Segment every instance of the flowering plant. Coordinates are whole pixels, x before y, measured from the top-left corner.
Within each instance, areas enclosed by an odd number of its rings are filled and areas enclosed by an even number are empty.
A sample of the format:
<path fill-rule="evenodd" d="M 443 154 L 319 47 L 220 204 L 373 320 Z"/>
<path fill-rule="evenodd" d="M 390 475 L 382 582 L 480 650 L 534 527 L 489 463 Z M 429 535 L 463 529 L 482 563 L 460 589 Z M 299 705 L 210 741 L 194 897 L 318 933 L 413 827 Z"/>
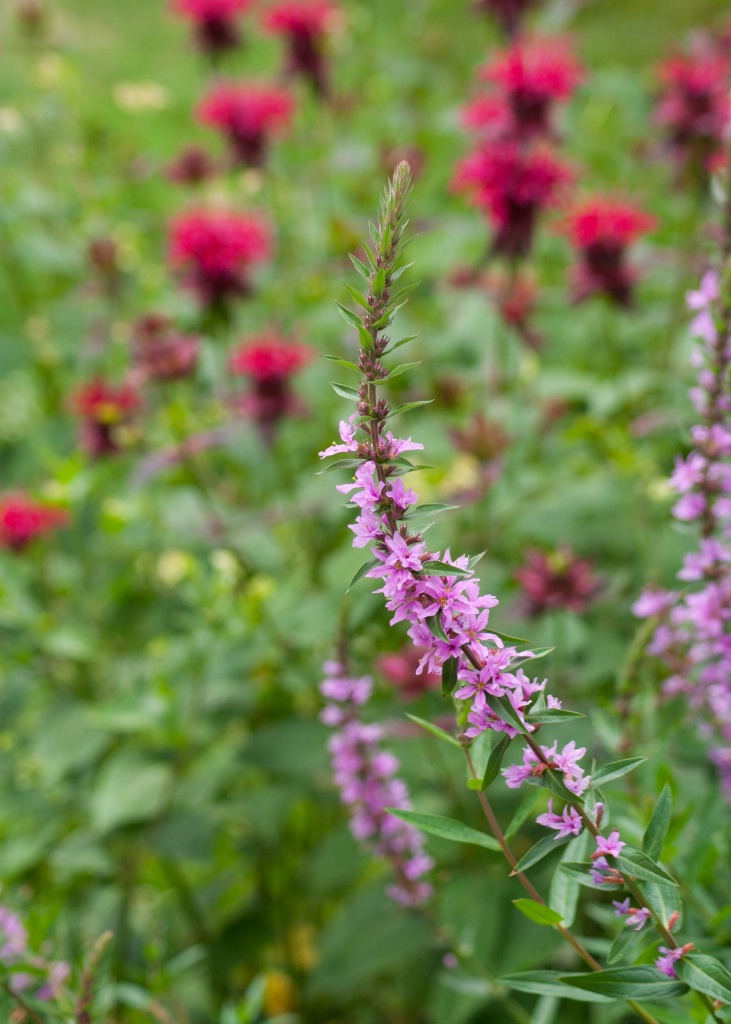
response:
<path fill-rule="evenodd" d="M 502 979 L 508 986 L 527 992 L 553 992 L 567 998 L 626 999 L 642 1020 L 658 1023 L 646 1000 L 675 998 L 692 989 L 711 1020 L 722 1021 L 717 1011 L 731 1005 L 731 975 L 720 961 L 676 940 L 674 932 L 681 919 L 680 885 L 659 862 L 670 817 L 671 795 L 665 788 L 644 831 L 641 849 L 631 847 L 609 823 L 602 786 L 634 770 L 645 758 L 631 757 L 587 772 L 580 763 L 587 751 L 574 742 L 543 744 L 536 738 L 544 727 L 569 724 L 579 717 L 546 691 L 546 681 L 526 674 L 546 651 L 531 649 L 528 642 L 496 631 L 488 621 L 498 598 L 481 592 L 474 570 L 477 560 L 428 549 L 420 519 L 446 510 L 444 505 L 418 506 L 418 495 L 402 481 L 415 467 L 404 454 L 424 448 L 420 443 L 396 437 L 385 427 L 394 416 L 420 403 L 406 403 L 393 410 L 379 392 L 380 385 L 409 368 L 408 363 L 389 370 L 381 359 L 409 339 L 394 343 L 386 333 L 409 288 L 393 289 L 406 267 L 400 265 L 410 186 L 409 166 L 401 163 L 385 193 L 377 226 L 371 229 L 372 247 L 364 243 L 367 265 L 351 255 L 354 266 L 367 285 L 365 293 L 350 292 L 365 312 L 360 316 L 341 306 L 344 319 L 357 330 L 360 343 L 357 364 L 331 357 L 361 376 L 358 388 L 334 384 L 336 392 L 355 401 L 355 414 L 340 424 L 340 441 L 320 452 L 321 457 L 344 456 L 327 469 L 354 469 L 354 482 L 338 485 L 358 514 L 352 527 L 355 548 L 370 546 L 371 556 L 354 577 L 378 580 L 393 624 L 408 622 L 408 636 L 424 650 L 418 670 L 441 671 L 443 695 L 457 700 L 458 737 L 426 725 L 444 741 L 462 746 L 470 771 L 470 787 L 476 791 L 494 840 L 529 897 L 516 904 L 535 923 L 556 928 L 590 969 L 586 972 L 541 972 L 540 983 L 532 971 Z M 649 923 L 661 942 L 654 965 L 641 958 L 630 967 L 603 966 L 571 930 L 579 885 L 628 892 L 629 896 L 613 905 L 626 924 L 607 954 L 610 965 L 624 957 L 635 934 Z M 549 793 L 547 809 L 535 820 L 553 832 L 517 858 L 485 791 L 501 774 L 511 789 L 531 782 Z M 567 878 L 560 900 L 546 901 L 525 873 L 563 843 L 572 842 L 571 858 L 560 866 Z M 400 808 L 391 808 L 396 817 L 425 831 L 463 842 L 477 841 L 459 821 Z M 512 742 L 519 736 L 524 744 L 520 763 L 502 767 Z M 479 771 L 474 751 L 483 751 L 486 736 L 488 754 Z"/>

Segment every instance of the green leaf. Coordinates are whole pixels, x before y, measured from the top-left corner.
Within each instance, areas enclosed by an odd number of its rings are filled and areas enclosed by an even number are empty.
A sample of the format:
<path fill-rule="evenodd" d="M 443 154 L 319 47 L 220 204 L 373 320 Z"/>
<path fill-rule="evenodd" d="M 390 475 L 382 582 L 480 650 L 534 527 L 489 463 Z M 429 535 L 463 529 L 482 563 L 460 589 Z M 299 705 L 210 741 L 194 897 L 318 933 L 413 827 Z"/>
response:
<path fill-rule="evenodd" d="M 530 644 L 530 641 L 524 638 L 516 637 L 491 628 L 490 632 L 509 645 L 520 644 Z M 480 558 L 484 552 L 475 558 Z"/>
<path fill-rule="evenodd" d="M 412 519 L 427 515 L 433 515 L 445 511 L 457 509 L 460 506 L 436 503 L 426 503 L 415 508 L 402 518 L 407 519 Z"/>
<path fill-rule="evenodd" d="M 360 324 L 358 327 L 359 340 L 362 347 L 369 351 L 373 351 L 375 347 L 373 338 L 368 330 Z"/>
<path fill-rule="evenodd" d="M 577 1001 L 601 1003 L 611 1002 L 610 997 L 587 991 L 583 992 L 558 979 L 565 976 L 563 972 L 547 970 L 534 970 L 503 976 L 498 980 L 507 987 L 514 990 L 537 995 L 552 995 Z"/>
<path fill-rule="evenodd" d="M 367 300 L 353 287 L 345 282 L 345 286 L 352 298 L 360 305 L 367 310 L 370 311 L 371 308 Z"/>
<path fill-rule="evenodd" d="M 353 312 L 338 302 L 336 304 L 342 317 L 348 325 L 357 329 L 363 327 L 362 320 Z"/>
<path fill-rule="evenodd" d="M 427 561 L 422 564 L 420 572 L 425 575 L 434 576 L 468 578 L 472 575 L 471 571 L 458 568 L 448 563 L 436 561 Z"/>
<path fill-rule="evenodd" d="M 620 777 L 630 772 L 648 759 L 644 757 L 633 757 L 608 764 L 597 770 L 592 777 L 592 786 L 597 786 Z"/>
<path fill-rule="evenodd" d="M 354 363 L 336 356 L 330 355 L 324 355 L 321 357 L 338 364 L 353 371 L 360 375 L 362 372 L 360 368 Z"/>
<path fill-rule="evenodd" d="M 505 756 L 511 742 L 511 737 L 505 732 L 492 749 L 490 753 L 484 773 L 479 787 L 480 791 L 484 791 L 497 777 L 500 771 Z"/>
<path fill-rule="evenodd" d="M 391 275 L 391 281 L 396 282 L 402 275 L 406 270 L 414 266 L 414 261 L 413 261 L 399 267 L 399 268 L 393 271 Z"/>
<path fill-rule="evenodd" d="M 508 841 L 512 839 L 523 825 L 533 813 L 538 802 L 542 797 L 542 792 L 531 788 L 525 794 L 521 800 L 505 832 L 505 837 Z"/>
<path fill-rule="evenodd" d="M 444 641 L 449 641 L 441 621 L 441 611 L 432 616 L 427 618 L 425 622 L 433 636 Z"/>
<path fill-rule="evenodd" d="M 361 399 L 357 389 L 335 382 L 330 381 L 331 386 L 336 393 L 342 397 L 351 400 L 359 401 Z"/>
<path fill-rule="evenodd" d="M 672 813 L 672 794 L 669 784 L 666 784 L 658 797 L 651 819 L 644 834 L 642 842 L 642 850 L 649 858 L 658 859 L 661 855 L 664 842 L 670 822 Z"/>
<path fill-rule="evenodd" d="M 406 717 L 437 737 L 462 750 L 462 745 L 457 739 L 435 724 L 412 714 L 406 712 Z"/>
<path fill-rule="evenodd" d="M 454 657 L 450 657 L 443 663 L 442 670 L 442 696 L 446 697 L 450 695 L 454 689 L 457 683 L 457 675 L 459 664 L 459 659 Z"/>
<path fill-rule="evenodd" d="M 535 647 L 526 652 L 519 652 L 519 657 L 512 662 L 513 665 L 530 664 L 550 654 L 556 649 L 553 645 L 546 647 Z"/>
<path fill-rule="evenodd" d="M 519 860 L 512 873 L 522 873 L 543 859 L 555 850 L 568 843 L 572 836 L 555 837 L 550 835 L 542 838 Z"/>
<path fill-rule="evenodd" d="M 573 987 L 605 995 L 617 999 L 666 999 L 685 994 L 687 986 L 681 982 L 662 977 L 653 964 L 627 967 L 611 968 L 590 974 L 563 975 L 560 980 Z"/>
<path fill-rule="evenodd" d="M 682 903 L 678 887 L 672 884 L 644 881 L 642 888 L 647 902 L 660 921 L 667 925 L 670 918 L 675 912 L 680 913 L 682 909 Z"/>
<path fill-rule="evenodd" d="M 469 558 L 469 566 L 472 570 L 484 556 L 486 554 L 486 550 L 483 551 Z M 491 632 L 495 632 L 494 630 Z"/>
<path fill-rule="evenodd" d="M 697 953 L 689 953 L 673 965 L 678 977 L 695 991 L 703 993 L 714 1000 L 719 1000 L 725 1004 L 731 1004 L 731 974 L 725 966 L 717 959 L 709 955 Z"/>
<path fill-rule="evenodd" d="M 389 346 L 384 350 L 383 355 L 385 355 L 406 344 L 411 341 L 416 340 L 420 335 L 415 335 L 413 336 L 408 336 Z"/>
<path fill-rule="evenodd" d="M 355 269 L 364 280 L 369 281 L 370 279 L 370 271 L 357 257 L 352 254 L 348 254 L 351 261 Z"/>
<path fill-rule="evenodd" d="M 385 268 L 381 268 L 374 276 L 371 283 L 371 288 L 375 297 L 380 297 L 384 290 L 386 282 L 386 273 Z"/>
<path fill-rule="evenodd" d="M 561 870 L 571 875 L 577 881 L 579 885 L 605 892 L 622 890 L 623 886 L 618 884 L 602 883 L 598 884 L 593 881 L 589 873 L 591 867 L 591 863 L 581 863 L 567 862 L 561 864 Z"/>
<path fill-rule="evenodd" d="M 580 882 L 575 876 L 562 870 L 562 865 L 571 859 L 582 858 L 586 855 L 590 837 L 588 832 L 585 828 L 579 836 L 572 839 L 566 847 L 562 855 L 561 862 L 554 874 L 549 891 L 549 905 L 562 915 L 564 927 L 570 928 L 575 918 L 580 890 Z"/>
<path fill-rule="evenodd" d="M 374 558 L 362 564 L 356 572 L 350 582 L 346 590 L 346 594 L 360 579 L 362 579 L 369 570 L 380 564 L 382 564 L 380 559 Z"/>
<path fill-rule="evenodd" d="M 583 799 L 569 790 L 563 780 L 563 773 L 550 769 L 545 771 L 542 778 L 546 787 L 552 794 L 561 798 L 568 803 L 578 806 L 583 805 Z"/>
<path fill-rule="evenodd" d="M 332 463 L 330 463 L 317 473 L 316 475 L 322 475 L 339 469 L 354 468 L 361 466 L 364 460 L 360 459 L 342 459 Z"/>
<path fill-rule="evenodd" d="M 486 702 L 494 713 L 503 721 L 513 726 L 523 734 L 525 733 L 525 727 L 517 713 L 510 702 L 507 697 L 497 697 L 486 693 Z"/>
<path fill-rule="evenodd" d="M 607 963 L 612 964 L 629 956 L 633 956 L 634 952 L 645 938 L 643 932 L 638 932 L 635 928 L 624 925 L 612 943 L 607 956 Z"/>
<path fill-rule="evenodd" d="M 562 922 L 562 915 L 556 911 L 545 905 L 528 898 L 523 898 L 512 901 L 515 906 L 529 919 L 537 924 L 553 926 Z"/>
<path fill-rule="evenodd" d="M 560 724 L 572 720 L 585 717 L 582 713 L 559 709 L 550 709 L 543 711 L 527 715 L 527 720 L 532 724 Z"/>
<path fill-rule="evenodd" d="M 675 879 L 661 868 L 656 862 L 641 851 L 625 846 L 621 851 L 618 861 L 618 867 L 622 873 L 638 879 L 667 884 L 668 883 L 677 886 Z"/>
<path fill-rule="evenodd" d="M 90 804 L 91 827 L 98 833 L 105 833 L 123 825 L 150 821 L 162 812 L 171 794 L 174 783 L 174 774 L 171 765 L 145 757 L 138 753 L 123 748 L 110 755 L 97 774 Z"/>
<path fill-rule="evenodd" d="M 398 406 L 390 413 L 388 418 L 391 419 L 400 414 L 415 408 L 431 404 L 434 402 L 433 398 L 428 400 L 422 400 L 405 403 Z"/>
<path fill-rule="evenodd" d="M 415 367 L 421 365 L 421 361 L 417 361 L 405 364 L 401 364 L 389 371 L 388 375 L 380 379 L 379 383 L 382 383 L 402 374 Z"/>
<path fill-rule="evenodd" d="M 441 838 L 456 842 L 480 846 L 491 851 L 501 852 L 501 846 L 493 837 L 468 826 L 455 819 L 439 815 L 412 811 L 388 808 L 388 812 L 423 831 Z"/>

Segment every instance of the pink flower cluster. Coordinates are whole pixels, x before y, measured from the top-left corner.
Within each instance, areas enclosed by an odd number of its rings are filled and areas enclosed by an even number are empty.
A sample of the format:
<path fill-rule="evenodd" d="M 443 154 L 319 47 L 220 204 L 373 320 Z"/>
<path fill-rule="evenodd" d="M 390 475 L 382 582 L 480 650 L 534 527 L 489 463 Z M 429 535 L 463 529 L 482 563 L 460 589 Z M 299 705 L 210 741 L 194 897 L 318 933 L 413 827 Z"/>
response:
<path fill-rule="evenodd" d="M 689 587 L 681 593 L 648 588 L 632 608 L 638 617 L 660 617 L 648 651 L 663 660 L 671 673 L 663 688 L 670 695 L 684 694 L 702 722 L 702 729 L 712 742 L 711 755 L 731 799 L 731 395 L 729 391 L 729 372 L 731 368 L 731 338 L 725 328 L 721 330 L 718 279 L 714 273 L 707 273 L 699 290 L 689 295 L 689 306 L 696 312 L 691 328 L 698 341 L 695 357 L 699 372 L 691 397 L 702 422 L 692 428 L 693 451 L 685 458 L 678 457 L 670 482 L 679 497 L 672 512 L 680 522 L 697 524 L 700 534 L 699 548 L 687 555 L 677 577 Z"/>
<path fill-rule="evenodd" d="M 393 865 L 398 880 L 387 891 L 399 903 L 410 906 L 421 905 L 429 899 L 433 888 L 424 878 L 434 864 L 425 852 L 422 834 L 411 825 L 388 813 L 389 808 L 407 810 L 411 807 L 406 786 L 396 775 L 400 765 L 395 756 L 380 748 L 384 733 L 381 725 L 361 722 L 360 711 L 371 695 L 372 683 L 368 677 L 351 678 L 339 662 L 327 662 L 325 666 L 326 677 L 320 688 L 327 702 L 321 716 L 326 725 L 337 729 L 328 744 L 332 759 L 334 779 L 340 790 L 342 801 L 351 808 L 350 826 L 354 837 Z"/>
<path fill-rule="evenodd" d="M 60 993 L 70 973 L 70 966 L 62 961 L 50 962 L 30 952 L 28 945 L 28 933 L 24 923 L 18 915 L 7 907 L 0 905 L 0 964 L 5 968 L 11 968 L 8 979 L 10 988 L 14 993 L 31 995 L 34 999 L 46 1002 L 57 997 Z"/>
<path fill-rule="evenodd" d="M 36 502 L 24 493 L 17 492 L 0 497 L 0 547 L 6 547 L 18 552 L 24 549 L 37 538 L 64 525 L 68 519 L 67 513 L 60 508 Z"/>
<path fill-rule="evenodd" d="M 265 161 L 271 135 L 287 127 L 294 111 L 294 102 L 289 93 L 280 88 L 259 83 L 244 83 L 218 82 L 199 103 L 197 114 L 199 121 L 222 132 L 228 141 L 234 165 L 260 167 Z"/>
<path fill-rule="evenodd" d="M 457 698 L 469 701 L 467 737 L 473 738 L 490 729 L 514 737 L 520 732 L 504 708 L 491 699 L 504 700 L 527 733 L 535 730 L 525 716 L 539 694 L 549 708 L 560 708 L 560 701 L 544 693 L 546 682 L 527 677 L 522 665 L 529 662 L 534 653 L 507 644 L 489 628 L 489 611 L 499 603 L 495 596 L 480 594 L 479 581 L 473 574 L 466 555 L 453 559 L 448 549 L 443 554 L 429 551 L 419 535 L 411 535 L 402 519 L 419 499 L 399 476 L 379 478 L 371 444 L 357 440 L 355 417 L 340 423 L 341 442 L 320 452 L 321 457 L 348 453 L 364 460 L 354 473 L 355 483 L 338 485 L 337 490 L 350 496 L 350 505 L 359 512 L 352 528 L 355 547 L 371 546 L 374 563 L 364 576 L 382 581 L 376 592 L 384 594 L 387 609 L 393 613 L 391 624 L 407 621 L 409 637 L 423 651 L 416 672 L 440 672 L 454 658 Z M 562 773 L 568 789 L 578 795 L 590 784 L 577 762 L 585 751 L 571 742 L 559 752 L 557 746 L 541 748 L 546 759 L 542 765 L 532 749 L 524 749 L 522 766 L 512 766 L 504 771 L 509 786 L 516 787 L 532 776 L 537 776 L 549 769 Z M 388 433 L 379 441 L 379 463 L 424 446 L 408 440 L 398 440 Z M 581 819 L 573 809 L 566 809 L 574 835 L 582 828 Z M 559 827 L 552 817 L 541 816 L 538 820 L 550 827 Z"/>

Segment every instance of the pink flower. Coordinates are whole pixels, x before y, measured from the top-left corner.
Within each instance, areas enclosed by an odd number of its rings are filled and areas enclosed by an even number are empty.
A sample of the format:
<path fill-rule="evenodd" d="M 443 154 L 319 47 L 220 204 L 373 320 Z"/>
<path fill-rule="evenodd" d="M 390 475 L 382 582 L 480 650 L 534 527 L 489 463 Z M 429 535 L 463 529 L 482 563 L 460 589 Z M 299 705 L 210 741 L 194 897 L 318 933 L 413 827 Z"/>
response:
<path fill-rule="evenodd" d="M 583 828 L 582 820 L 579 814 L 573 807 L 566 805 L 560 815 L 553 812 L 553 798 L 550 798 L 548 804 L 548 812 L 540 815 L 536 818 L 536 822 L 549 828 L 557 830 L 556 839 L 570 835 L 578 836 Z"/>
<path fill-rule="evenodd" d="M 249 275 L 253 265 L 266 259 L 271 254 L 272 246 L 271 232 L 260 216 L 223 211 L 193 210 L 178 216 L 172 222 L 170 228 L 169 259 L 173 267 L 181 271 L 185 281 L 197 294 L 203 306 L 209 308 L 225 304 L 234 297 L 248 295 L 251 289 Z"/>
<path fill-rule="evenodd" d="M 0 496 L 0 545 L 20 552 L 37 538 L 53 531 L 68 521 L 67 513 L 59 508 L 36 502 L 21 491 Z M 3 924 L 0 920 L 0 931 Z"/>
<path fill-rule="evenodd" d="M 552 105 L 557 101 L 567 100 L 584 76 L 583 70 L 571 51 L 567 41 L 555 37 L 547 38 L 520 39 L 505 51 L 497 53 L 493 59 L 479 70 L 479 78 L 499 86 L 510 115 L 509 131 L 515 138 L 526 140 L 538 135 L 551 134 L 550 115 Z"/>
<path fill-rule="evenodd" d="M 288 127 L 294 108 L 294 100 L 284 89 L 255 83 L 242 83 L 218 82 L 200 102 L 197 111 L 197 117 L 202 124 L 215 128 L 223 132 L 229 142 L 234 164 L 240 166 L 261 166 L 265 162 L 270 136 Z"/>
<path fill-rule="evenodd" d="M 670 948 L 660 945 L 659 950 L 663 955 L 655 960 L 655 965 L 661 973 L 670 978 L 676 978 L 677 976 L 674 966 L 685 954 L 693 948 L 692 944 L 686 944 L 686 946 L 675 948 Z"/>
<path fill-rule="evenodd" d="M 238 47 L 242 41 L 237 22 L 238 17 L 252 6 L 254 0 L 171 0 L 171 8 L 173 12 L 193 23 L 196 42 L 202 52 L 216 58 L 226 51 Z"/>
<path fill-rule="evenodd" d="M 288 44 L 287 68 L 290 73 L 303 76 L 311 82 L 316 94 L 325 97 L 328 92 L 328 76 L 324 50 L 324 40 L 333 30 L 340 16 L 339 9 L 328 0 L 281 0 L 269 8 L 264 17 L 264 27 L 272 33 L 284 36 Z"/>
<path fill-rule="evenodd" d="M 575 302 L 581 301 L 593 294 L 603 294 L 619 305 L 631 306 L 633 287 L 636 275 L 626 264 L 625 250 L 629 244 L 656 226 L 655 218 L 633 205 L 609 196 L 598 195 L 586 199 L 577 205 L 569 215 L 564 229 L 579 252 L 579 261 L 573 269 L 573 294 Z"/>
<path fill-rule="evenodd" d="M 510 141 L 499 146 L 483 145 L 458 164 L 452 186 L 457 190 L 467 194 L 473 204 L 485 214 L 496 230 L 492 251 L 510 258 L 525 257 L 530 250 L 537 221 L 541 211 L 555 203 L 561 186 L 567 183 L 571 176 L 569 170 L 545 147 L 522 147 Z"/>
<path fill-rule="evenodd" d="M 592 855 L 592 859 L 596 860 L 600 857 L 612 856 L 616 857 L 620 855 L 621 849 L 627 844 L 620 840 L 620 832 L 614 829 L 607 838 L 597 834 L 596 841 L 596 851 Z"/>
<path fill-rule="evenodd" d="M 305 407 L 292 392 L 291 381 L 295 374 L 313 358 L 313 350 L 307 346 L 287 339 L 273 333 L 267 333 L 251 338 L 234 349 L 229 359 L 229 366 L 232 373 L 248 377 L 251 385 L 250 391 L 236 402 L 238 410 L 256 420 L 266 440 L 271 442 L 276 424 L 285 416 L 304 413 Z"/>
<path fill-rule="evenodd" d="M 71 407 L 82 422 L 81 438 L 83 447 L 93 457 L 115 454 L 121 450 L 120 430 L 129 420 L 140 404 L 140 397 L 134 389 L 126 385 L 114 386 L 101 377 L 95 379 L 79 388 L 71 397 Z"/>

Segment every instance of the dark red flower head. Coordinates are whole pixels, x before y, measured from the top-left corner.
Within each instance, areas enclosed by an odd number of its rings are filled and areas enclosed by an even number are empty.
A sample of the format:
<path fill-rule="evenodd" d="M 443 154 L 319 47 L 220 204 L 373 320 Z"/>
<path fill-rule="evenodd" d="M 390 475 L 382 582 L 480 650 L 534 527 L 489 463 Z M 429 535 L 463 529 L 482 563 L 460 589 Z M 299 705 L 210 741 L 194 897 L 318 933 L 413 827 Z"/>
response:
<path fill-rule="evenodd" d="M 592 294 L 602 293 L 620 305 L 631 306 L 633 285 L 636 275 L 626 264 L 625 250 L 630 243 L 657 226 L 655 218 L 634 205 L 610 196 L 594 196 L 586 199 L 575 207 L 569 215 L 565 229 L 574 246 L 579 250 L 580 261 L 573 269 L 575 301 L 580 301 Z"/>
<path fill-rule="evenodd" d="M 538 6 L 542 0 L 476 0 L 477 9 L 495 17 L 506 34 L 512 37 L 517 33 L 523 19 L 531 9 Z"/>
<path fill-rule="evenodd" d="M 526 566 L 514 573 L 523 590 L 529 616 L 535 616 L 550 610 L 563 609 L 579 613 L 585 612 L 601 588 L 601 581 L 594 571 L 594 565 L 590 560 L 578 558 L 569 548 L 564 546 L 550 554 L 537 550 L 527 551 L 526 556 Z"/>
<path fill-rule="evenodd" d="M 248 377 L 251 383 L 251 391 L 237 402 L 239 411 L 257 421 L 267 440 L 271 441 L 276 424 L 283 416 L 303 412 L 303 405 L 291 391 L 291 378 L 314 357 L 311 347 L 281 337 L 273 332 L 248 339 L 231 354 L 229 365 L 232 373 Z"/>
<path fill-rule="evenodd" d="M 656 122 L 665 129 L 671 150 L 680 167 L 700 174 L 705 171 L 709 159 L 722 148 L 724 131 L 730 117 L 729 89 L 731 82 L 731 63 L 726 55 L 707 44 L 697 48 L 693 54 L 673 56 L 660 65 L 658 72 L 661 89 L 655 112 Z"/>
<path fill-rule="evenodd" d="M 149 314 L 136 321 L 133 337 L 135 362 L 142 370 L 145 376 L 157 380 L 173 380 L 187 377 L 194 373 L 197 365 L 200 346 L 200 340 L 197 336 L 183 334 L 176 330 L 169 318 L 158 314 Z"/>
<path fill-rule="evenodd" d="M 584 71 L 573 54 L 567 41 L 559 38 L 520 40 L 496 56 L 478 72 L 481 78 L 498 86 L 511 118 L 513 135 L 522 139 L 550 132 L 550 114 L 552 105 L 557 101 L 566 101 L 584 78 Z M 476 110 L 471 117 L 476 119 Z M 488 112 L 483 109 L 483 116 Z"/>
<path fill-rule="evenodd" d="M 186 185 L 196 185 L 204 182 L 215 176 L 217 169 L 215 161 L 203 147 L 199 145 L 192 144 L 184 148 L 178 155 L 165 169 L 165 174 L 168 180 L 177 184 Z"/>
<path fill-rule="evenodd" d="M 178 216 L 172 221 L 170 229 L 169 256 L 172 266 L 181 271 L 187 284 L 196 291 L 203 306 L 209 308 L 226 303 L 234 297 L 247 295 L 250 291 L 249 273 L 253 265 L 266 259 L 272 251 L 271 231 L 261 217 L 253 214 L 242 214 L 223 211 L 194 210 Z"/>
<path fill-rule="evenodd" d="M 22 550 L 36 538 L 54 530 L 68 521 L 68 515 L 64 510 L 36 502 L 23 493 L 19 492 L 0 497 L 0 546 L 11 548 L 17 551 Z"/>
<path fill-rule="evenodd" d="M 116 386 L 97 376 L 95 379 L 79 388 L 71 397 L 71 407 L 82 422 L 82 443 L 86 451 L 94 457 L 117 453 L 120 449 L 119 430 L 131 417 L 140 404 L 140 397 L 133 388 L 124 385 Z"/>
<path fill-rule="evenodd" d="M 229 141 L 234 163 L 243 166 L 261 166 L 265 161 L 269 137 L 274 133 L 286 128 L 290 121 L 294 108 L 294 101 L 287 91 L 276 87 L 253 83 L 243 83 L 239 84 L 218 82 L 203 99 L 197 108 L 197 117 L 201 123 L 222 131 Z"/>
<path fill-rule="evenodd" d="M 452 186 L 458 191 L 467 192 L 472 202 L 490 219 L 496 230 L 492 251 L 512 259 L 523 257 L 530 251 L 536 222 L 541 210 L 554 204 L 561 186 L 572 178 L 567 166 L 559 161 L 546 147 L 525 147 L 513 142 L 507 142 L 501 145 L 483 145 L 458 164 Z"/>
<path fill-rule="evenodd" d="M 288 46 L 287 67 L 291 73 L 301 75 L 310 81 L 318 95 L 326 96 L 328 92 L 327 72 L 324 50 L 324 41 L 339 19 L 340 11 L 330 0 L 281 0 L 269 8 L 263 19 L 264 27 L 270 32 L 284 36 Z"/>
<path fill-rule="evenodd" d="M 252 6 L 253 0 L 171 0 L 171 8 L 177 14 L 193 23 L 197 45 L 201 51 L 215 58 L 227 50 L 233 49 L 241 45 L 242 39 L 236 19 Z"/>

